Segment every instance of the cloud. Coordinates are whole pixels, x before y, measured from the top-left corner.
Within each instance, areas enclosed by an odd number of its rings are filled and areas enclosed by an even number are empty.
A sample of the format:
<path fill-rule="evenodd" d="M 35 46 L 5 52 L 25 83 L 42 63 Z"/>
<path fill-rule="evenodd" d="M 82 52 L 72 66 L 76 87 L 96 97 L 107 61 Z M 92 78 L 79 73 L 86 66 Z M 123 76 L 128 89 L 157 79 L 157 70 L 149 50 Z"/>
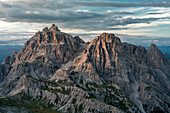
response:
<path fill-rule="evenodd" d="M 24 39 L 26 38 L 22 39 L 14 39 L 12 40 L 0 41 L 0 45 L 22 45 L 29 39 Z"/>
<path fill-rule="evenodd" d="M 32 32 L 18 32 L 14 31 L 16 32 L 12 31 L 8 31 L 4 30 L 5 31 L 1 31 L 0 34 L 0 45 L 22 45 L 32 36 L 33 36 L 34 33 Z"/>
<path fill-rule="evenodd" d="M 83 39 L 89 40 L 95 37 L 97 33 L 106 32 L 118 32 L 123 33 L 125 30 L 126 32 L 130 31 L 136 34 L 135 28 L 145 27 L 149 27 L 149 25 L 154 25 L 151 23 L 158 22 L 164 22 L 164 20 L 169 21 L 170 15 L 169 10 L 170 4 L 168 0 L 164 1 L 160 0 L 156 2 L 149 0 L 150 1 L 137 0 L 133 2 L 119 2 L 96 0 L 84 0 L 80 1 L 76 0 L 14 0 L 8 0 L 4 2 L 0 2 L 0 20 L 10 23 L 28 23 L 25 25 L 32 24 L 43 25 L 47 25 L 53 23 L 59 24 L 59 27 L 63 29 L 71 29 L 69 30 L 75 29 L 81 32 L 79 36 L 86 37 Z M 0 26 L 0 39 L 4 39 L 7 37 L 11 39 L 20 39 L 25 37 L 30 38 L 33 33 L 25 32 L 26 31 L 32 30 L 36 28 L 22 26 L 20 29 L 25 29 L 24 33 L 18 32 L 8 32 L 2 31 Z M 88 33 L 90 34 L 85 36 L 83 33 Z M 12 26 L 5 27 L 4 25 L 5 29 L 12 27 Z M 13 43 L 17 43 L 20 41 L 13 41 Z M 156 39 L 155 42 L 157 41 L 159 42 L 161 41 Z M 138 26 L 134 25 L 138 23 Z M 134 40 L 130 40 L 133 42 Z M 3 42 L 6 43 L 8 42 Z"/>
<path fill-rule="evenodd" d="M 105 1 L 94 1 L 78 2 L 74 2 L 77 4 L 82 6 L 95 7 L 170 7 L 170 2 L 168 1 L 165 2 L 165 1 L 154 2 L 149 0 L 144 2 L 142 2 L 141 0 L 137 2 L 121 2 Z"/>
<path fill-rule="evenodd" d="M 136 7 L 136 4 L 127 2 L 113 2 L 109 1 L 105 2 L 97 1 L 89 1 L 91 2 L 88 1 L 86 2 L 74 2 L 78 5 L 86 6 L 93 7 Z"/>
<path fill-rule="evenodd" d="M 138 23 L 148 23 L 148 24 L 153 21 L 163 19 L 167 19 L 165 18 L 127 18 L 125 19 L 120 20 L 113 22 L 114 23 L 110 24 L 111 26 L 120 25 L 124 25 Z"/>
<path fill-rule="evenodd" d="M 28 7 L 36 9 L 48 9 L 53 10 L 60 9 L 64 10 L 67 9 L 72 8 L 74 7 L 74 3 L 72 3 L 76 0 L 69 1 L 71 0 L 28 0 L 30 1 L 26 0 L 14 0 L 16 1 L 10 0 L 12 1 L 7 0 L 5 3 L 13 5 L 18 6 Z"/>
<path fill-rule="evenodd" d="M 15 36 L 19 36 L 17 37 L 21 36 L 24 37 L 25 36 L 29 36 L 34 34 L 34 32 L 19 32 L 5 31 L 1 31 L 0 36 L 1 41 L 2 39 L 2 37 Z"/>
<path fill-rule="evenodd" d="M 119 36 L 122 41 L 122 42 L 126 42 L 131 43 L 135 45 L 148 46 L 149 46 L 153 43 L 159 46 L 162 46 L 169 45 L 170 41 L 170 38 L 168 37 L 163 37 L 149 36 L 141 36 L 133 35 L 121 34 L 117 34 L 115 35 Z"/>
<path fill-rule="evenodd" d="M 33 9 L 30 7 L 25 7 L 18 5 L 13 4 L 13 6 L 0 2 L 0 8 L 4 10 L 1 10 L 0 13 L 0 18 L 5 18 L 5 21 L 14 22 L 18 21 L 25 22 L 40 22 L 38 23 L 45 22 L 51 22 L 49 23 L 55 22 L 59 22 L 76 21 L 84 20 L 88 19 L 93 18 L 93 19 L 104 16 L 105 15 L 95 13 L 95 12 L 79 12 L 67 10 L 57 9 L 59 10 L 51 10 L 40 8 L 42 9 Z M 39 3 L 38 7 L 40 5 Z"/>
<path fill-rule="evenodd" d="M 76 9 L 78 10 L 73 10 L 71 9 L 75 9 L 75 4 L 72 6 L 75 1 L 76 5 L 77 3 L 76 8 L 80 8 L 81 5 L 85 6 L 87 5 L 92 7 L 95 6 L 101 6 L 99 5 L 106 6 L 112 6 L 129 7 L 134 5 L 134 3 L 118 2 L 98 2 L 100 1 L 93 2 L 95 1 L 88 2 L 90 1 L 82 2 L 78 2 L 75 0 L 71 2 L 68 0 L 60 0 L 57 2 L 53 0 L 49 0 L 49 1 L 45 0 L 41 1 L 35 0 L 25 1 L 27 0 L 18 0 L 20 1 L 10 2 L 0 2 L 0 8 L 4 10 L 0 10 L 0 19 L 6 21 L 11 22 L 15 22 L 20 21 L 18 22 L 45 23 L 62 23 L 64 27 L 78 28 L 88 30 L 86 29 L 93 30 L 101 30 L 99 29 L 108 30 L 114 30 L 129 29 L 127 28 L 113 28 L 109 26 L 111 26 L 124 25 L 136 23 L 149 23 L 156 20 L 163 19 L 165 18 L 134 18 L 128 17 L 130 18 L 122 19 L 123 15 L 131 15 L 135 14 L 133 12 L 121 11 L 114 11 L 110 10 L 109 11 L 105 11 L 109 13 L 102 12 L 98 12 L 85 10 Z M 66 7 L 68 3 L 69 7 Z M 67 25 L 70 24 L 72 25 Z"/>
<path fill-rule="evenodd" d="M 153 12 L 151 13 L 147 13 L 147 15 L 153 15 L 164 14 L 162 13 L 157 13 Z"/>

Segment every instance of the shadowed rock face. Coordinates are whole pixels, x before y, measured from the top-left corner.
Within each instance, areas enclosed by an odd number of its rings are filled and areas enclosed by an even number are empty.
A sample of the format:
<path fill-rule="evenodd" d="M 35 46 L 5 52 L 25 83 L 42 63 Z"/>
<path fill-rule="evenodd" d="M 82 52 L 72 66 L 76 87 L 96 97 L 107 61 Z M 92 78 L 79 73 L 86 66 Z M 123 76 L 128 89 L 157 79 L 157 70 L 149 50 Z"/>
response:
<path fill-rule="evenodd" d="M 0 82 L 2 82 L 6 77 L 12 68 L 12 65 L 15 60 L 16 56 L 17 56 L 17 52 L 15 50 L 13 54 L 11 55 L 13 56 L 7 56 L 4 60 L 2 64 L 0 64 Z"/>
<path fill-rule="evenodd" d="M 11 65 L 15 62 L 17 54 L 18 54 L 15 50 L 12 55 L 13 56 L 7 56 L 2 63 L 3 64 Z"/>
<path fill-rule="evenodd" d="M 36 33 L 31 39 L 26 42 L 24 48 L 19 53 L 15 53 L 10 57 L 6 58 L 0 68 L 0 76 L 5 76 L 1 80 L 5 79 L 0 85 L 0 96 L 5 96 L 17 98 L 20 98 L 24 95 L 30 96 L 31 98 L 36 99 L 39 103 L 43 102 L 47 107 L 50 103 L 51 108 L 61 112 L 66 112 L 70 110 L 73 112 L 79 111 L 80 112 L 114 112 L 118 113 L 125 112 L 141 112 L 145 113 L 156 112 L 169 112 L 170 98 L 170 80 L 169 76 L 170 72 L 169 69 L 170 63 L 167 59 L 156 46 L 152 44 L 150 48 L 147 50 L 143 47 L 121 42 L 121 40 L 113 34 L 104 33 L 94 39 L 90 43 L 86 43 L 77 36 L 75 37 L 60 31 L 57 26 L 53 25 L 48 29 L 47 27 L 41 32 Z M 2 69 L 3 66 L 7 66 L 6 67 Z"/>
<path fill-rule="evenodd" d="M 151 45 L 148 50 L 145 57 L 145 60 L 147 64 L 152 66 L 154 68 L 163 70 L 164 74 L 165 72 L 170 78 L 170 72 L 169 61 L 163 53 L 162 55 L 162 53 L 158 48 L 156 45 L 152 44 Z"/>
<path fill-rule="evenodd" d="M 1 82 L 5 79 L 11 68 L 10 66 L 5 64 L 1 64 L 0 67 L 0 82 Z"/>

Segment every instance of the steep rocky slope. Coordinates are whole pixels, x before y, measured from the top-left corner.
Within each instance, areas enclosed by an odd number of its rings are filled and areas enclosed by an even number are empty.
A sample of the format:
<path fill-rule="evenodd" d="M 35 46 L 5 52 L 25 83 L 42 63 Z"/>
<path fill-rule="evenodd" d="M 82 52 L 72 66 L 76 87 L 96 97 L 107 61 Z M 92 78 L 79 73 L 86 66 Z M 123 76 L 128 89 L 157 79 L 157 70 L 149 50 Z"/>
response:
<path fill-rule="evenodd" d="M 85 43 L 85 42 L 78 37 L 79 36 L 73 37 L 71 35 L 61 32 L 60 31 L 56 25 L 55 27 L 54 23 L 51 28 L 44 28 L 42 32 L 38 32 L 29 40 L 25 43 L 24 47 L 18 54 L 16 58 L 16 63 L 27 62 L 34 60 L 35 58 L 40 56 L 44 56 L 52 60 L 60 65 L 60 64 L 68 62 L 71 57 L 76 53 L 81 46 L 81 45 Z"/>
<path fill-rule="evenodd" d="M 6 58 L 1 66 L 5 65 L 10 67 L 10 69 L 1 74 L 4 80 L 0 84 L 0 103 L 1 109 L 5 109 L 9 106 L 18 108 L 19 107 L 25 108 L 35 112 L 74 112 L 72 113 L 81 112 L 88 113 L 89 112 L 95 113 L 102 112 L 114 112 L 112 113 L 132 112 L 153 113 L 170 112 L 170 67 L 170 62 L 153 43 L 148 50 L 143 47 L 121 42 L 121 40 L 113 34 L 104 33 L 94 39 L 90 43 L 86 43 L 77 36 L 75 37 L 62 32 L 54 25 L 50 28 L 44 28 L 42 32 L 36 33 L 31 39 L 27 41 L 23 49 L 19 53 L 15 53 L 10 57 Z M 9 103 L 13 101 L 13 105 Z M 38 104 L 31 104 L 36 103 Z"/>

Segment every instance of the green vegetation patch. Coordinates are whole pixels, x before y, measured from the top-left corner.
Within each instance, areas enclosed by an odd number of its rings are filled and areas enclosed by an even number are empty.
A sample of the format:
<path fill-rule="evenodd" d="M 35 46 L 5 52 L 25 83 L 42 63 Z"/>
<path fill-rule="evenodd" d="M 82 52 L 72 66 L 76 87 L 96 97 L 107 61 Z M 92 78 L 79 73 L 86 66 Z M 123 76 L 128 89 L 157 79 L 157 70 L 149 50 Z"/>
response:
<path fill-rule="evenodd" d="M 88 83 L 84 86 L 86 86 L 86 90 L 89 91 L 89 97 L 86 98 L 98 100 L 110 105 L 114 106 L 122 110 L 123 111 L 128 111 L 129 109 L 130 108 L 135 106 L 131 100 L 121 92 L 122 91 L 118 89 L 111 84 L 106 84 L 106 83 L 102 85 L 97 84 L 93 82 L 89 83 Z M 93 93 L 90 92 L 93 92 L 95 90 L 101 90 L 101 92 L 98 92 L 100 96 L 101 93 L 101 95 L 103 94 L 102 89 L 106 89 L 106 93 L 105 91 L 106 96 L 105 96 L 104 100 L 100 99 L 97 99 L 100 97 L 96 97 Z"/>
<path fill-rule="evenodd" d="M 29 110 L 33 112 L 34 113 L 59 113 L 58 111 L 54 110 L 52 110 L 52 105 L 47 105 L 49 106 L 44 105 L 42 102 L 38 101 L 35 100 L 30 97 L 29 97 L 25 95 L 20 96 L 22 95 L 16 97 L 0 98 L 0 106 L 3 107 L 8 106 L 18 108 L 24 108 Z"/>
<path fill-rule="evenodd" d="M 142 60 L 136 59 L 137 62 L 141 64 L 142 64 Z"/>
<path fill-rule="evenodd" d="M 151 89 L 148 85 L 147 87 L 145 87 L 146 92 L 147 91 L 151 91 Z"/>
<path fill-rule="evenodd" d="M 73 98 L 72 101 L 73 104 L 77 103 L 76 102 L 76 98 Z"/>

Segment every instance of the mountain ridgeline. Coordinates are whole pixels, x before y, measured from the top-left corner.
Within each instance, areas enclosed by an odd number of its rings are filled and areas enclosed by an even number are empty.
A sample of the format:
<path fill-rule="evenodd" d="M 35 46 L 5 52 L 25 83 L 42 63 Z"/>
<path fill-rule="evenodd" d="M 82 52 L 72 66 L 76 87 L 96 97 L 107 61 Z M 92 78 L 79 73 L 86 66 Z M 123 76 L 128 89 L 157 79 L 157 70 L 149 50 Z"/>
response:
<path fill-rule="evenodd" d="M 75 113 L 122 113 L 130 112 L 135 113 L 170 113 L 170 62 L 158 48 L 158 47 L 152 43 L 148 50 L 143 47 L 121 42 L 119 38 L 113 34 L 104 33 L 94 39 L 89 43 L 87 43 L 78 36 L 74 37 L 68 34 L 61 32 L 54 24 L 49 28 L 44 28 L 41 32 L 37 32 L 31 39 L 27 41 L 22 49 L 19 53 L 15 52 L 10 56 L 7 57 L 0 66 L 0 112 L 5 112 L 9 111 L 13 113 L 18 112 L 22 112 L 22 110 L 27 113 L 49 113 L 53 112 L 60 113 L 58 112 L 68 113 L 66 112 Z"/>

